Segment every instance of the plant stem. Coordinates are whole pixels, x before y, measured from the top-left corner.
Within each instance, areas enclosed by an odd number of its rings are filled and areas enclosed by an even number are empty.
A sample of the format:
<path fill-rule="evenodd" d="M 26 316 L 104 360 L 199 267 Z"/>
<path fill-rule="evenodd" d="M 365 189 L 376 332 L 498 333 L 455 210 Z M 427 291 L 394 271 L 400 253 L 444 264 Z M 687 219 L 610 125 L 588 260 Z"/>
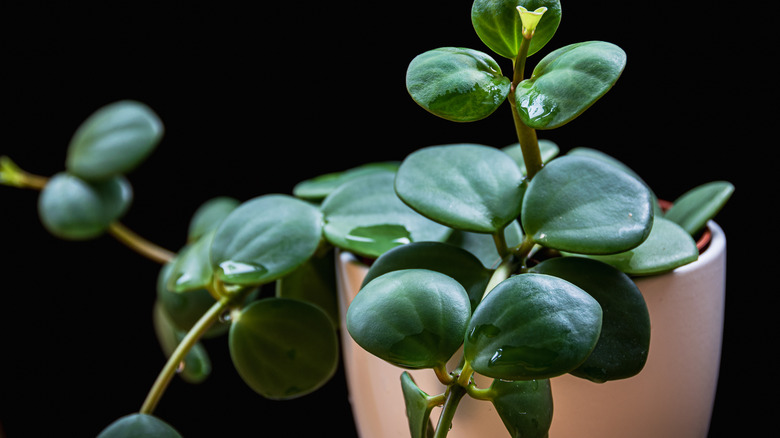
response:
<path fill-rule="evenodd" d="M 481 300 L 483 300 L 493 288 L 510 276 L 517 266 L 517 257 L 511 253 L 505 257 L 493 273 L 486 287 Z"/>
<path fill-rule="evenodd" d="M 0 159 L 0 184 L 21 188 L 40 190 L 44 188 L 49 178 L 28 173 L 20 168 L 7 156 L 2 156 Z"/>
<path fill-rule="evenodd" d="M 454 384 L 449 386 L 445 395 L 445 399 L 443 407 L 435 433 L 433 438 L 445 438 L 452 426 L 452 421 L 459 402 L 466 393 L 466 389 L 458 384 Z"/>
<path fill-rule="evenodd" d="M 528 127 L 522 120 L 516 107 L 515 94 L 515 90 L 518 85 L 524 78 L 524 73 L 527 56 L 530 43 L 530 39 L 523 38 L 519 50 L 518 54 L 514 62 L 513 80 L 508 98 L 512 112 L 517 136 L 522 152 L 527 174 L 529 180 L 541 169 L 543 164 L 537 138 L 536 131 L 532 128 Z"/>
<path fill-rule="evenodd" d="M 170 261 L 175 257 L 175 253 L 160 247 L 139 236 L 119 222 L 115 221 L 109 225 L 108 231 L 111 235 L 124 244 L 138 253 L 154 261 L 164 264 Z"/>
<path fill-rule="evenodd" d="M 218 319 L 228 306 L 232 299 L 226 297 L 218 301 L 196 322 L 171 355 L 155 381 L 144 402 L 139 412 L 142 414 L 152 414 L 162 396 L 176 372 L 179 366 L 191 349 Z"/>

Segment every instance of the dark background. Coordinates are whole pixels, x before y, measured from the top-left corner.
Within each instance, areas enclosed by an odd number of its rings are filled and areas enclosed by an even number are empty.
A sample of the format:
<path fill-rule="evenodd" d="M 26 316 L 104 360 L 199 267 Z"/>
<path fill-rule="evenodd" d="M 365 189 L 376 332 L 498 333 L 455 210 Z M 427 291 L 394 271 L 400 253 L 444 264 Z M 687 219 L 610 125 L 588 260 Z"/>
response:
<path fill-rule="evenodd" d="M 65 148 L 75 128 L 98 107 L 124 98 L 150 104 L 166 125 L 166 137 L 148 161 L 130 175 L 135 194 L 134 205 L 122 222 L 143 236 L 174 251 L 183 245 L 189 218 L 200 203 L 213 196 L 228 195 L 243 200 L 266 193 L 290 193 L 296 181 L 376 160 L 397 160 L 427 145 L 466 142 L 503 146 L 516 142 L 508 105 L 483 121 L 464 124 L 443 121 L 425 112 L 409 98 L 404 85 L 405 68 L 416 54 L 445 45 L 487 50 L 470 27 L 470 0 L 371 3 L 348 0 L 339 2 L 242 3 L 144 2 L 104 2 L 96 7 L 74 2 L 3 2 L 0 14 L 2 133 L 0 155 L 8 155 L 29 172 L 50 176 L 64 168 Z M 761 418 L 772 411 L 760 401 L 777 393 L 772 378 L 764 379 L 776 341 L 765 312 L 777 291 L 761 282 L 762 263 L 751 246 L 772 217 L 765 207 L 775 197 L 757 191 L 769 148 L 760 144 L 760 127 L 772 121 L 757 103 L 771 99 L 756 64 L 758 11 L 747 11 L 734 20 L 726 2 L 689 2 L 677 7 L 630 2 L 602 5 L 572 0 L 564 2 L 561 28 L 545 50 L 530 59 L 530 67 L 553 48 L 584 40 L 606 40 L 620 45 L 628 54 L 628 65 L 617 85 L 588 112 L 564 127 L 538 135 L 557 142 L 564 152 L 579 145 L 604 150 L 632 167 L 664 198 L 673 199 L 699 183 L 724 179 L 737 185 L 735 195 L 717 220 L 728 237 L 728 285 L 723 357 L 711 437 L 725 436 L 734 425 L 746 436 L 763 429 Z M 137 411 L 164 361 L 150 322 L 158 265 L 129 251 L 108 236 L 87 242 L 64 242 L 48 235 L 38 222 L 35 191 L 0 187 L 0 276 L 0 423 L 9 438 L 51 436 L 52 430 L 68 436 L 93 436 L 117 417 Z M 290 428 L 279 436 L 319 435 L 325 430 L 347 437 L 354 436 L 342 371 L 321 391 L 298 400 L 279 402 L 264 401 L 241 382 L 229 361 L 225 338 L 206 342 L 214 363 L 213 375 L 198 387 L 175 380 L 155 412 L 187 436 L 211 436 L 243 431 L 249 436 L 270 433 L 277 424 Z M 498 59 L 505 72 L 512 71 L 508 60 Z"/>

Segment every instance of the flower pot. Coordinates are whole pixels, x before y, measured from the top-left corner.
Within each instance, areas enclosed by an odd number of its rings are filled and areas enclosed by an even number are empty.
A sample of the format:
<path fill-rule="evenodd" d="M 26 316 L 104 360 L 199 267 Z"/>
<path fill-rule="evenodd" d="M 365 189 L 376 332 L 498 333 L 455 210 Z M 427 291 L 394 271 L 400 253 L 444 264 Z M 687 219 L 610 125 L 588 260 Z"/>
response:
<path fill-rule="evenodd" d="M 726 238 L 720 227 L 711 220 L 708 225 L 711 233 L 708 247 L 695 262 L 663 275 L 640 278 L 635 280 L 647 303 L 651 320 L 651 342 L 648 360 L 641 374 L 628 379 L 598 384 L 568 375 L 552 379 L 554 418 L 550 433 L 551 438 L 589 437 L 652 438 L 665 437 L 703 438 L 707 436 L 715 395 L 720 361 L 725 295 Z M 401 369 L 371 355 L 357 345 L 342 326 L 342 345 L 349 395 L 358 433 L 365 438 L 395 438 L 409 436 L 400 381 Z M 510 436 L 491 403 L 464 397 L 457 411 L 449 438 Z M 368 268 L 349 253 L 341 252 L 337 260 L 337 275 L 342 322 L 348 305 L 357 293 Z M 410 371 L 418 386 L 431 395 L 442 393 L 444 388 L 431 370 Z M 479 387 L 488 387 L 491 379 L 475 376 Z M 432 419 L 438 418 L 438 410 L 433 410 Z"/>

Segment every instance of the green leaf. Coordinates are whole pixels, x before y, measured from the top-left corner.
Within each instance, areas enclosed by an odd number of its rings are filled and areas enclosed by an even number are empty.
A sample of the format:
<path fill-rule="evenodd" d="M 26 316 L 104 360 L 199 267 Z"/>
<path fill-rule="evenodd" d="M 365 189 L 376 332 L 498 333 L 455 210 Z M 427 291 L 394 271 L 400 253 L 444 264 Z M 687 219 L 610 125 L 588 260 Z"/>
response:
<path fill-rule="evenodd" d="M 597 345 L 587 360 L 570 374 L 600 383 L 608 381 L 627 378 L 638 374 L 645 365 L 650 345 L 650 322 L 648 310 L 644 298 L 634 282 L 625 274 L 613 267 L 599 261 L 577 257 L 559 257 L 546 260 L 531 268 L 530 272 L 553 275 L 575 284 L 597 300 L 602 309 L 603 317 L 601 333 Z"/>
<path fill-rule="evenodd" d="M 521 219 L 524 230 L 538 244 L 560 250 L 586 254 L 607 254 L 621 252 L 638 246 L 648 235 L 652 226 L 653 215 L 652 198 L 645 184 L 626 173 L 600 160 L 582 156 L 563 156 L 552 161 L 535 176 L 529 185 L 524 198 Z"/>
<path fill-rule="evenodd" d="M 372 280 L 389 272 L 413 268 L 426 269 L 442 273 L 458 281 L 466 290 L 470 300 L 472 311 L 480 301 L 489 281 L 492 271 L 484 267 L 480 261 L 472 254 L 460 248 L 442 242 L 416 242 L 394 248 L 380 256 L 371 266 L 362 283 L 362 288 Z"/>
<path fill-rule="evenodd" d="M 430 402 L 431 397 L 419 388 L 412 377 L 408 372 L 403 372 L 401 376 L 402 389 L 406 408 L 406 412 L 410 430 L 411 438 L 432 438 L 434 431 L 430 416 L 433 406 Z"/>
<path fill-rule="evenodd" d="M 400 167 L 396 178 L 395 187 L 399 197 L 408 205 L 426 217 L 453 228 L 471 232 L 497 233 L 519 216 L 523 191 L 523 176 L 513 159 L 499 149 L 475 144 L 457 144 L 453 145 L 427 147 L 414 152 L 405 159 Z"/>
<path fill-rule="evenodd" d="M 254 302 L 242 310 L 232 322 L 229 338 L 230 355 L 238 373 L 248 386 L 261 395 L 270 399 L 291 399 L 311 393 L 326 383 L 335 373 L 338 363 L 339 352 L 337 336 L 330 318 L 318 307 L 302 301 L 284 298 L 266 298 Z"/>
<path fill-rule="evenodd" d="M 495 379 L 490 387 L 491 401 L 510 434 L 514 438 L 546 438 L 552 422 L 553 404 L 550 381 L 546 379 L 525 381 L 506 381 Z"/>
<path fill-rule="evenodd" d="M 303 201 L 287 195 L 272 195 L 259 196 L 243 203 L 229 214 L 218 227 L 211 246 L 211 262 L 217 276 L 225 283 L 247 285 L 259 285 L 271 282 L 288 274 L 301 265 L 312 256 L 319 245 L 322 234 L 322 216 L 319 209 Z"/>
<path fill-rule="evenodd" d="M 651 201 L 654 208 L 654 216 L 661 216 L 663 213 L 658 202 L 658 198 L 649 185 L 632 169 L 624 163 L 609 155 L 601 151 L 595 149 L 583 147 L 576 147 L 567 152 L 567 155 L 585 156 L 600 160 L 617 168 L 630 175 L 643 183 L 647 187 L 651 194 L 652 201 Z"/>
<path fill-rule="evenodd" d="M 166 357 L 170 357 L 173 353 L 179 344 L 186 335 L 186 331 L 179 329 L 173 322 L 170 316 L 165 309 L 162 302 L 159 299 L 155 302 L 153 316 L 153 325 L 159 343 Z M 211 374 L 211 362 L 205 349 L 199 341 L 190 350 L 187 354 L 177 370 L 177 374 L 185 381 L 189 383 L 201 383 Z"/>
<path fill-rule="evenodd" d="M 126 178 L 121 175 L 102 182 L 90 183 L 65 172 L 54 175 L 40 193 L 38 203 L 38 213 L 44 227 L 55 236 L 65 239 L 84 240 L 97 237 L 104 233 L 111 223 L 124 215 L 132 201 L 132 189 Z"/>
<path fill-rule="evenodd" d="M 443 241 L 451 234 L 452 230 L 428 219 L 411 209 L 399 199 L 394 189 L 395 172 L 385 171 L 361 175 L 343 184 L 324 200 L 321 207 L 325 219 L 324 236 L 333 245 L 360 255 L 375 258 L 388 250 L 400 245 L 416 241 Z"/>
<path fill-rule="evenodd" d="M 632 276 L 643 276 L 661 274 L 697 260 L 699 253 L 694 240 L 683 228 L 668 219 L 656 217 L 653 222 L 652 229 L 647 239 L 640 245 L 628 251 L 607 255 L 591 255 L 587 257 L 607 263 Z"/>
<path fill-rule="evenodd" d="M 384 360 L 401 367 L 413 369 L 432 368 L 445 364 L 461 345 L 465 328 L 471 313 L 469 298 L 463 286 L 452 278 L 438 272 L 422 269 L 409 269 L 390 272 L 374 279 L 359 291 L 349 307 L 346 318 L 347 328 L 351 336 L 363 349 Z"/>
<path fill-rule="evenodd" d="M 559 147 L 552 141 L 540 139 L 538 142 L 543 164 L 548 162 L 558 155 L 559 151 Z M 515 143 L 501 149 L 511 157 L 512 157 L 520 169 L 523 175 L 527 175 L 527 171 L 521 147 L 519 143 Z"/>
<path fill-rule="evenodd" d="M 147 437 L 164 438 L 181 438 L 181 436 L 174 428 L 158 418 L 152 415 L 136 413 L 122 417 L 112 423 L 107 427 L 101 431 L 97 438 L 143 438 Z"/>
<path fill-rule="evenodd" d="M 335 328 L 339 323 L 339 310 L 337 300 L 336 273 L 334 268 L 335 264 L 335 256 L 334 251 L 329 251 L 325 254 L 314 256 L 294 271 L 276 282 L 275 293 L 277 297 L 298 299 L 319 306 L 332 320 Z"/>
<path fill-rule="evenodd" d="M 519 83 L 515 91 L 516 107 L 521 118 L 525 124 L 534 129 L 551 129 L 559 127 L 569 122 L 578 116 L 605 94 L 617 80 L 625 67 L 626 56 L 622 49 L 613 44 L 599 41 L 591 41 L 565 46 L 545 56 L 535 68 L 531 77 Z"/>
<path fill-rule="evenodd" d="M 524 6 L 528 11 L 533 11 L 541 7 L 547 8 L 537 26 L 528 51 L 528 56 L 534 54 L 546 45 L 555 33 L 561 20 L 561 6 L 559 0 L 475 0 L 472 6 L 471 17 L 473 26 L 480 39 L 492 50 L 501 56 L 513 60 L 517 57 L 522 39 L 522 23 L 516 6 Z"/>
<path fill-rule="evenodd" d="M 124 100 L 102 107 L 94 113 L 78 128 L 70 142 L 67 153 L 66 166 L 68 171 L 86 180 L 104 180 L 119 174 L 127 173 L 137 167 L 155 148 L 163 136 L 163 126 L 157 115 L 145 105 L 136 101 Z"/>
<path fill-rule="evenodd" d="M 459 230 L 455 230 L 447 241 L 450 244 L 462 248 L 477 257 L 486 268 L 496 268 L 502 259 L 498 252 L 493 235 L 489 234 L 468 232 Z M 523 234 L 518 221 L 514 220 L 504 230 L 504 234 L 508 247 L 514 247 L 522 243 L 523 239 Z"/>
<path fill-rule="evenodd" d="M 191 243 L 196 241 L 202 236 L 215 229 L 221 222 L 226 217 L 240 204 L 238 200 L 230 197 L 215 197 L 203 203 L 195 212 L 189 223 L 187 241 Z"/>
<path fill-rule="evenodd" d="M 185 292 L 199 289 L 203 289 L 211 286 L 214 272 L 209 257 L 211 244 L 213 240 L 216 230 L 212 230 L 193 243 L 189 244 L 178 253 L 174 261 L 169 281 L 167 288 L 175 292 Z"/>
<path fill-rule="evenodd" d="M 378 162 L 365 164 L 345 171 L 325 174 L 298 183 L 293 189 L 293 195 L 300 198 L 315 202 L 321 201 L 325 198 L 341 184 L 351 179 L 368 173 L 388 171 L 396 171 L 400 163 L 396 162 Z"/>
<path fill-rule="evenodd" d="M 486 376 L 507 380 L 525 380 L 549 378 L 570 372 L 581 364 L 593 350 L 599 337 L 602 320 L 602 312 L 600 306 L 590 295 L 571 283 L 553 276 L 531 273 L 514 276 L 498 284 L 483 300 L 477 308 L 469 323 L 464 345 L 464 356 L 475 371 Z"/>
<path fill-rule="evenodd" d="M 161 267 L 157 280 L 157 298 L 171 322 L 180 331 L 189 331 L 192 327 L 215 302 L 214 297 L 205 289 L 192 290 L 185 293 L 174 292 L 168 288 L 174 269 L 175 259 Z M 230 326 L 220 323 L 212 325 L 206 333 L 206 337 L 214 337 L 226 333 Z"/>
<path fill-rule="evenodd" d="M 486 54 L 472 49 L 451 47 L 444 47 L 425 52 L 414 58 L 408 66 L 406 77 L 407 89 L 413 100 L 429 112 L 445 119 L 458 122 L 469 122 L 482 119 L 490 115 L 503 103 L 510 91 L 511 80 L 503 75 L 500 68 L 493 58 Z"/>
<path fill-rule="evenodd" d="M 695 236 L 705 227 L 707 222 L 715 216 L 727 202 L 734 191 L 734 187 L 731 183 L 724 181 L 715 181 L 695 187 L 684 194 L 674 201 L 670 209 L 665 213 L 664 217 L 678 224 L 691 235 Z"/>

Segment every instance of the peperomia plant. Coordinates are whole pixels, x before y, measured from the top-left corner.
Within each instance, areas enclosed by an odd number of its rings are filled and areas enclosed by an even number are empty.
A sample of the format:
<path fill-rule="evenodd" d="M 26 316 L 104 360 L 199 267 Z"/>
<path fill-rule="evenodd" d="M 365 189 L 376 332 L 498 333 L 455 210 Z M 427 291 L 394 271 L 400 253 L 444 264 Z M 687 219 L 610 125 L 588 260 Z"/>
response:
<path fill-rule="evenodd" d="M 513 73 L 506 77 L 494 58 L 477 50 L 445 47 L 421 54 L 408 65 L 407 87 L 412 98 L 431 113 L 456 122 L 478 121 L 509 102 L 519 143 L 502 148 L 476 144 L 453 144 L 421 148 L 402 161 L 373 163 L 303 181 L 287 194 L 268 194 L 242 201 L 227 197 L 210 198 L 193 214 L 183 246 L 173 253 L 145 240 L 119 222 L 134 198 L 128 175 L 162 142 L 164 126 L 152 109 L 136 101 L 119 101 L 99 109 L 77 129 L 67 149 L 64 171 L 51 177 L 32 176 L 5 157 L 0 160 L 0 184 L 40 190 L 38 212 L 45 229 L 66 240 L 92 239 L 108 233 L 161 266 L 157 284 L 149 287 L 156 296 L 153 325 L 168 360 L 138 411 L 120 418 L 101 433 L 105 437 L 144 433 L 156 436 L 179 436 L 175 429 L 153 414 L 172 378 L 198 383 L 211 374 L 211 362 L 200 340 L 225 336 L 237 374 L 260 396 L 278 400 L 303 396 L 316 390 L 332 377 L 337 365 L 339 315 L 335 299 L 334 253 L 338 249 L 361 256 L 372 265 L 347 315 L 347 329 L 360 346 L 384 360 L 408 369 L 430 368 L 447 388 L 443 394 L 425 394 L 405 372 L 400 375 L 412 437 L 446 436 L 461 398 L 467 396 L 492 402 L 512 436 L 545 436 L 553 417 L 549 378 L 567 373 L 598 382 L 627 378 L 640 372 L 649 353 L 649 322 L 646 305 L 630 276 L 660 274 L 697 259 L 696 238 L 728 199 L 734 187 L 721 181 L 700 186 L 675 201 L 665 212 L 650 189 L 628 167 L 593 149 L 574 148 L 561 157 L 558 145 L 537 138 L 537 131 L 566 125 L 601 97 L 619 78 L 627 57 L 616 45 L 595 41 L 566 46 L 545 56 L 526 79 L 526 59 L 551 41 L 562 16 L 559 1 L 476 0 L 471 17 L 479 38 L 496 54 L 512 61 Z M 491 386 L 479 389 L 473 381 L 474 372 L 494 379 Z M 444 407 L 435 430 L 429 414 L 436 405 Z"/>
<path fill-rule="evenodd" d="M 478 144 L 451 144 L 423 148 L 409 155 L 400 165 L 393 184 L 400 199 L 422 215 L 455 231 L 449 243 L 415 242 L 389 250 L 375 261 L 347 314 L 347 329 L 360 346 L 382 359 L 407 369 L 431 368 L 446 389 L 442 394 L 425 394 L 405 372 L 402 381 L 412 437 L 447 436 L 460 400 L 466 395 L 493 403 L 511 436 L 547 437 L 553 408 L 549 379 L 567 373 L 597 382 L 628 378 L 641 372 L 649 353 L 650 327 L 647 306 L 630 276 L 659 274 L 696 260 L 699 253 L 694 239 L 731 195 L 734 186 L 724 180 L 700 186 L 674 202 L 669 211 L 663 211 L 654 193 L 629 168 L 596 150 L 577 148 L 558 158 L 558 145 L 537 138 L 537 130 L 555 129 L 573 120 L 607 92 L 621 75 L 627 61 L 623 49 L 603 41 L 587 41 L 553 50 L 536 64 L 529 78 L 525 75 L 527 58 L 548 44 L 562 19 L 559 0 L 475 0 L 472 9 L 472 23 L 482 42 L 498 55 L 512 61 L 513 73 L 505 76 L 493 56 L 469 48 L 447 47 L 426 51 L 410 61 L 405 83 L 411 97 L 431 114 L 456 122 L 473 122 L 489 116 L 508 100 L 519 142 L 502 150 Z M 494 379 L 491 387 L 478 388 L 473 380 L 474 372 Z M 443 407 L 435 430 L 429 416 L 434 405 Z"/>

